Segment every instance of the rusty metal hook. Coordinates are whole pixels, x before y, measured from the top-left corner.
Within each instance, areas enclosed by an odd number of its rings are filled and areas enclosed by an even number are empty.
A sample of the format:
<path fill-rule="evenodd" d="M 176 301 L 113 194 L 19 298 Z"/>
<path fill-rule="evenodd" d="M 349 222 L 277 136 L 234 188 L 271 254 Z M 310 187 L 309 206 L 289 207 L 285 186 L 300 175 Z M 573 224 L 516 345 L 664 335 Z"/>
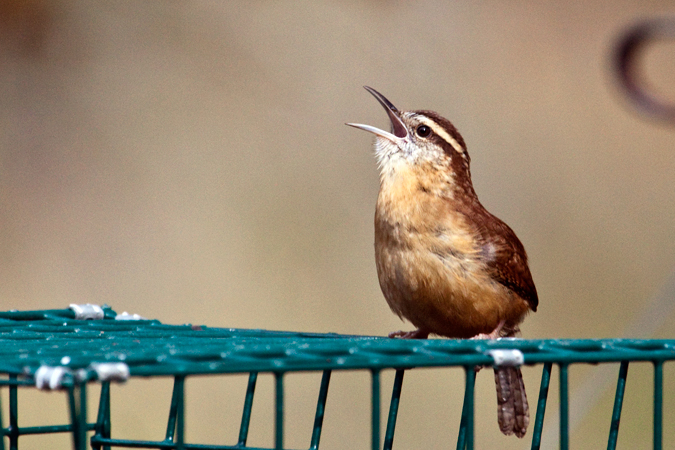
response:
<path fill-rule="evenodd" d="M 675 40 L 675 18 L 667 18 L 643 21 L 632 27 L 623 35 L 615 51 L 614 60 L 616 74 L 625 94 L 638 109 L 645 114 L 657 119 L 675 123 L 675 103 L 659 98 L 647 89 L 638 69 L 638 58 L 648 45 L 663 40 Z"/>

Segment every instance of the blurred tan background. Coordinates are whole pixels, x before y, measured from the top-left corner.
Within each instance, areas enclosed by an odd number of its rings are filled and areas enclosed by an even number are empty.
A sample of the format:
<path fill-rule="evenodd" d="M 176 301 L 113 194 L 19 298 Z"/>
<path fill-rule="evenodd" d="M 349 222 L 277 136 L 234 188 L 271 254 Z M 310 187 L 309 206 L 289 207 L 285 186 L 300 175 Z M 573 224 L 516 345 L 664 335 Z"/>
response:
<path fill-rule="evenodd" d="M 371 135 L 343 126 L 348 120 L 388 127 L 385 113 L 361 85 L 373 85 L 401 109 L 434 109 L 454 122 L 468 143 L 475 187 L 486 207 L 513 227 L 528 250 L 541 304 L 521 328 L 526 338 L 673 337 L 675 280 L 675 127 L 641 118 L 621 97 L 611 72 L 610 55 L 616 39 L 635 20 L 675 13 L 673 1 L 505 2 L 113 2 L 17 0 L 0 2 L 0 310 L 62 308 L 71 303 L 103 303 L 167 323 L 382 335 L 405 326 L 388 310 L 377 283 L 373 252 L 373 216 L 378 180 Z M 461 410 L 463 374 L 447 370 L 410 371 L 406 376 L 395 443 L 397 449 L 453 449 Z M 193 442 L 235 444 L 246 379 L 232 376 L 188 381 L 188 439 Z M 358 371 L 333 375 L 322 449 L 369 448 L 369 375 Z M 596 366 L 572 367 L 572 448 L 597 448 L 605 445 L 618 366 L 593 379 Z M 113 436 L 160 439 L 171 393 L 169 380 L 136 380 L 114 389 Z M 619 448 L 648 448 L 651 437 L 651 366 L 631 366 Z M 308 447 L 319 376 L 289 375 L 286 445 Z M 528 449 L 528 442 L 501 436 L 497 429 L 492 375 L 485 371 L 478 376 L 476 448 Z M 655 91 L 675 101 L 675 44 L 651 46 L 641 63 Z M 21 425 L 64 422 L 66 406 L 60 395 L 22 391 Z M 272 379 L 262 377 L 257 393 L 249 445 L 272 446 Z M 675 369 L 666 365 L 665 448 L 675 448 Z M 544 448 L 557 448 L 557 389 L 551 388 Z M 22 438 L 22 448 L 69 448 L 67 436 L 62 439 Z M 525 370 L 532 407 L 537 399 L 540 368 Z"/>

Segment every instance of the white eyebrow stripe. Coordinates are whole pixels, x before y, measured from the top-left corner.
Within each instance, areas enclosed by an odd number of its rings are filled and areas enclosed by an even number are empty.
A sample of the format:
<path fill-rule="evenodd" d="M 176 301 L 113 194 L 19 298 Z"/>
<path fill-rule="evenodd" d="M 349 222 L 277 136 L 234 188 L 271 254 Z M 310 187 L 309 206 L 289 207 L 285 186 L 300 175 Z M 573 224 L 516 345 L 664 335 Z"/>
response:
<path fill-rule="evenodd" d="M 450 145 L 454 148 L 454 150 L 463 155 L 465 153 L 464 149 L 458 142 L 458 141 L 451 137 L 442 127 L 432 120 L 422 115 L 417 115 L 418 119 L 423 123 L 431 128 L 434 132 L 436 134 L 446 141 Z"/>

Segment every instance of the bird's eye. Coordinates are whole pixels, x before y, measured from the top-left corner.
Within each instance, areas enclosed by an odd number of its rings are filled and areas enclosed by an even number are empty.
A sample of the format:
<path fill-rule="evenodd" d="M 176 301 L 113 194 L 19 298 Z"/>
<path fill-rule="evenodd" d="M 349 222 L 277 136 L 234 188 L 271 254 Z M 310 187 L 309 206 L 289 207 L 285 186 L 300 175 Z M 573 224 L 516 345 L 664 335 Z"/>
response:
<path fill-rule="evenodd" d="M 421 125 L 416 128 L 416 134 L 420 137 L 424 138 L 428 137 L 431 133 L 431 131 L 432 131 L 430 127 L 425 125 Z"/>

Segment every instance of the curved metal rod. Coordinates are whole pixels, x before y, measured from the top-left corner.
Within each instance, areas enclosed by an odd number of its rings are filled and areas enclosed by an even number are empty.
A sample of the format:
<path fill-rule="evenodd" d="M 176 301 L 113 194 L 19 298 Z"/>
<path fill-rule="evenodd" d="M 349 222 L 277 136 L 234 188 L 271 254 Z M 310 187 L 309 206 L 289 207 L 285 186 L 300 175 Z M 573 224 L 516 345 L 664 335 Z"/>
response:
<path fill-rule="evenodd" d="M 629 29 L 620 40 L 615 53 L 615 68 L 621 85 L 629 99 L 643 112 L 655 118 L 675 123 L 675 103 L 659 98 L 646 89 L 638 67 L 638 58 L 648 45 L 663 40 L 675 40 L 675 18 L 670 19 L 658 19 L 641 22 Z"/>

